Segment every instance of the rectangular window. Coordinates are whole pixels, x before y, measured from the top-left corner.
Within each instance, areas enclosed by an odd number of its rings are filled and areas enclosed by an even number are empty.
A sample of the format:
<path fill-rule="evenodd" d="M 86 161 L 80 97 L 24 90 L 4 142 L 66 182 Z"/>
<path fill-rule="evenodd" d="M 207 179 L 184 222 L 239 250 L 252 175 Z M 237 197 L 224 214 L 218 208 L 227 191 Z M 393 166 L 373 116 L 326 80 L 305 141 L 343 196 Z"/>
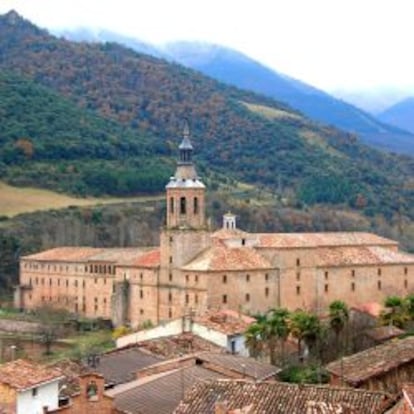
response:
<path fill-rule="evenodd" d="M 301 277 L 301 275 L 300 271 L 297 271 L 296 274 L 296 280 L 299 281 L 300 281 Z"/>
<path fill-rule="evenodd" d="M 199 295 L 195 294 L 195 299 L 194 297 L 195 303 L 196 304 L 198 304 L 198 296 Z"/>
<path fill-rule="evenodd" d="M 300 295 L 301 290 L 300 286 L 296 286 L 296 294 L 299 295 Z"/>
<path fill-rule="evenodd" d="M 377 286 L 378 290 L 381 290 L 382 287 L 380 279 L 378 282 L 377 280 Z"/>
<path fill-rule="evenodd" d="M 185 197 L 181 197 L 180 200 L 180 214 L 185 215 L 186 213 L 186 199 Z"/>
<path fill-rule="evenodd" d="M 269 276 L 266 272 L 265 277 L 265 281 L 268 281 L 269 280 Z"/>
<path fill-rule="evenodd" d="M 382 275 L 382 271 L 379 267 L 377 270 L 377 275 L 380 276 Z"/>
<path fill-rule="evenodd" d="M 265 296 L 268 297 L 269 295 L 269 289 L 267 286 L 265 289 Z"/>
<path fill-rule="evenodd" d="M 140 297 L 142 300 L 143 296 L 143 291 L 144 290 L 140 289 Z"/>
<path fill-rule="evenodd" d="M 174 211 L 174 198 L 172 197 L 170 197 L 170 213 L 172 213 L 173 215 Z"/>
<path fill-rule="evenodd" d="M 355 277 L 355 270 L 352 270 L 351 272 L 351 276 L 354 277 Z"/>
<path fill-rule="evenodd" d="M 227 275 L 223 275 L 222 282 L 223 280 L 223 284 L 226 284 L 227 282 Z"/>
<path fill-rule="evenodd" d="M 189 296 L 187 293 L 185 296 L 185 303 L 188 304 L 189 304 Z"/>
<path fill-rule="evenodd" d="M 226 294 L 222 296 L 222 303 L 225 304 L 227 303 L 227 295 Z"/>
<path fill-rule="evenodd" d="M 172 294 L 170 291 L 168 294 L 168 300 L 171 304 L 172 300 Z"/>
<path fill-rule="evenodd" d="M 198 275 L 195 275 L 195 281 L 197 284 L 198 280 Z"/>
<path fill-rule="evenodd" d="M 404 269 L 404 275 L 407 275 L 408 273 L 408 269 L 406 266 Z"/>
<path fill-rule="evenodd" d="M 327 284 L 325 284 L 324 289 L 325 293 L 328 293 L 329 289 L 329 285 Z"/>
<path fill-rule="evenodd" d="M 173 258 L 171 255 L 169 258 L 169 262 L 170 264 L 173 263 Z"/>
<path fill-rule="evenodd" d="M 49 286 L 52 286 L 52 280 L 53 279 L 49 278 Z"/>
<path fill-rule="evenodd" d="M 195 215 L 198 214 L 199 210 L 198 199 L 197 197 L 194 197 L 194 203 L 193 208 L 194 206 L 193 210 Z"/>
<path fill-rule="evenodd" d="M 169 273 L 169 281 L 171 282 L 173 279 L 173 277 L 172 273 Z"/>
<path fill-rule="evenodd" d="M 248 293 L 246 293 L 245 298 L 246 302 L 249 302 L 250 300 L 250 294 Z"/>
<path fill-rule="evenodd" d="M 408 287 L 408 282 L 406 278 L 404 281 L 404 288 L 407 289 Z"/>
<path fill-rule="evenodd" d="M 172 316 L 172 309 L 170 308 L 168 312 L 168 316 L 171 320 Z"/>
<path fill-rule="evenodd" d="M 324 276 L 325 276 L 325 280 L 328 280 L 329 275 L 327 271 L 325 271 Z"/>
<path fill-rule="evenodd" d="M 355 284 L 353 281 L 351 284 L 351 291 L 355 291 Z"/>
<path fill-rule="evenodd" d="M 246 282 L 249 282 L 250 280 L 250 276 L 248 273 L 246 276 Z"/>
<path fill-rule="evenodd" d="M 36 397 L 38 394 L 38 388 L 33 388 L 32 391 L 32 397 Z"/>
<path fill-rule="evenodd" d="M 189 274 L 185 275 L 186 282 L 189 282 L 189 275 L 187 275 Z"/>
<path fill-rule="evenodd" d="M 298 257 L 296 260 L 296 266 L 300 266 L 300 260 Z"/>

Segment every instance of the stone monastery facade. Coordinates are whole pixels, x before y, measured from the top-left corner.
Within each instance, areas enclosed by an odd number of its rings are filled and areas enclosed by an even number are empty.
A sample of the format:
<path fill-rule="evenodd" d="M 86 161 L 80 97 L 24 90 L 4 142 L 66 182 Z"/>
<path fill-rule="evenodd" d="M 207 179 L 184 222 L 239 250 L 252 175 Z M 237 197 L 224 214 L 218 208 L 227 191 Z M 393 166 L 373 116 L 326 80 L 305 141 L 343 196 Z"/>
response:
<path fill-rule="evenodd" d="M 404 295 L 414 292 L 414 256 L 400 251 L 397 242 L 368 233 L 347 232 L 333 233 L 297 233 L 253 234 L 237 229 L 235 215 L 224 214 L 222 229 L 213 232 L 208 228 L 205 213 L 205 186 L 197 174 L 192 159 L 193 148 L 189 138 L 189 129 L 185 128 L 184 137 L 179 147 L 180 155 L 175 174 L 166 186 L 166 226 L 161 230 L 159 247 L 129 248 L 60 247 L 23 257 L 20 262 L 20 283 L 15 293 L 15 305 L 20 308 L 31 309 L 47 305 L 62 307 L 82 316 L 111 319 L 116 325 L 128 323 L 135 327 L 150 319 L 154 324 L 187 315 L 201 314 L 209 309 L 227 308 L 248 313 L 263 312 L 272 307 L 305 308 L 322 314 L 334 299 L 344 300 L 350 307 L 369 302 L 381 302 L 389 295 Z"/>

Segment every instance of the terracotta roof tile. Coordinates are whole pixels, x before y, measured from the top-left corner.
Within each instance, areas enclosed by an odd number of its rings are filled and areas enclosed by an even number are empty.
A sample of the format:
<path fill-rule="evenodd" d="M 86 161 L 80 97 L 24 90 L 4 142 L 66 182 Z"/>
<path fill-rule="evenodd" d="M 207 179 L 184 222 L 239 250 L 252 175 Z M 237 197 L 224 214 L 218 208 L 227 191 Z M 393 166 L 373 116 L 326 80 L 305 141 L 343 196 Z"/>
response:
<path fill-rule="evenodd" d="M 376 414 L 383 413 L 390 403 L 387 395 L 379 392 L 373 392 L 343 388 L 337 388 L 322 386 L 289 384 L 277 382 L 263 382 L 255 383 L 238 380 L 201 381 L 194 385 L 174 412 L 174 414 L 214 414 L 216 406 L 220 404 L 228 414 L 245 412 L 251 414 L 358 414 L 365 413 Z"/>
<path fill-rule="evenodd" d="M 64 377 L 61 371 L 57 369 L 44 366 L 30 362 L 25 360 L 19 359 L 0 366 L 0 383 L 5 383 L 20 391 L 36 387 L 44 383 L 61 380 Z"/>
<path fill-rule="evenodd" d="M 253 318 L 236 311 L 227 309 L 224 309 L 219 311 L 208 311 L 199 316 L 194 317 L 193 321 L 214 330 L 224 333 L 228 335 L 234 335 L 244 333 L 249 326 L 257 320 Z"/>
<path fill-rule="evenodd" d="M 385 343 L 333 362 L 329 363 L 326 367 L 328 371 L 337 376 L 342 376 L 346 382 L 353 385 L 357 385 L 369 379 L 390 371 L 404 364 L 414 361 L 414 337 L 408 337 L 403 339 L 389 341 Z"/>
<path fill-rule="evenodd" d="M 353 306 L 352 309 L 353 310 L 360 312 L 365 313 L 375 318 L 379 317 L 381 313 L 384 309 L 384 307 L 382 304 L 375 302 L 369 302 L 359 305 Z"/>
<path fill-rule="evenodd" d="M 253 236 L 251 234 L 236 228 L 237 229 L 228 229 L 220 228 L 222 229 L 218 230 L 212 234 L 213 239 L 214 238 L 221 239 L 229 239 L 238 238 L 236 239 L 242 238 L 249 237 Z"/>
<path fill-rule="evenodd" d="M 123 264 L 127 265 L 139 260 L 142 257 L 153 252 L 155 248 L 103 248 L 81 247 L 59 247 L 23 257 L 23 259 L 42 261 L 82 262 L 84 263 L 91 262 L 109 262 L 117 264 Z M 149 256 L 153 262 L 156 258 L 156 254 L 153 254 Z"/>
<path fill-rule="evenodd" d="M 193 260 L 183 267 L 183 270 L 194 271 L 213 271 L 234 270 L 238 270 L 242 271 L 246 270 L 267 269 L 272 268 L 270 262 L 253 248 L 247 247 L 242 247 L 234 248 L 225 246 L 222 242 L 218 242 L 211 247 L 204 251 Z"/>
<path fill-rule="evenodd" d="M 382 245 L 397 245 L 398 243 L 392 240 L 381 237 L 371 233 L 357 232 L 326 232 L 322 233 L 284 233 L 262 234 L 257 234 L 260 247 L 279 248 L 294 248 L 344 246 L 358 246 L 365 245 L 369 246 Z"/>
<path fill-rule="evenodd" d="M 132 266 L 145 267 L 151 268 L 160 266 L 160 260 L 161 256 L 160 253 L 160 249 L 156 249 L 147 252 L 140 256 L 135 259 L 131 264 Z"/>
<path fill-rule="evenodd" d="M 387 248 L 376 246 L 360 246 L 358 247 L 335 247 L 319 249 L 317 253 L 318 257 L 317 265 L 321 267 L 339 266 L 348 265 L 376 265 L 399 264 L 414 264 L 414 256 L 409 254 L 396 251 Z"/>

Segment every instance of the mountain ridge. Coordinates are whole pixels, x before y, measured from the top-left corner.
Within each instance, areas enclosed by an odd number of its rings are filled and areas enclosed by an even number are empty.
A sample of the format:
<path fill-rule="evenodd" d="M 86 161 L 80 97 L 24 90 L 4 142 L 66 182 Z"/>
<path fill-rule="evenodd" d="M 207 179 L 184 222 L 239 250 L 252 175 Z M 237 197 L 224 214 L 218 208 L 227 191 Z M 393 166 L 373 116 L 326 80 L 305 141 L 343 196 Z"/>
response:
<path fill-rule="evenodd" d="M 197 72 L 111 43 L 94 45 L 74 43 L 51 36 L 23 19 L 12 24 L 5 18 L 0 18 L 0 70 L 10 71 L 63 97 L 82 110 L 90 111 L 129 130 L 128 134 L 136 134 L 136 141 L 132 140 L 132 146 L 147 142 L 147 153 L 167 162 L 164 167 L 172 166 L 172 156 L 177 143 L 177 133 L 183 118 L 190 118 L 198 165 L 200 173 L 214 175 L 229 182 L 236 180 L 262 185 L 274 192 L 280 183 L 303 204 L 325 203 L 348 205 L 365 209 L 367 214 L 381 213 L 391 218 L 396 213 L 414 216 L 412 194 L 407 184 L 413 177 L 414 161 L 407 157 L 389 155 L 361 145 L 353 135 L 313 122 L 286 105 L 269 98 L 220 83 Z M 93 171 L 94 183 L 106 183 L 105 168 L 110 164 L 101 156 Z M 23 160 L 19 172 L 22 176 L 33 160 Z M 135 161 L 137 170 L 147 158 Z M 16 145 L 16 137 L 8 136 L 10 140 Z M 99 136 L 93 142 L 99 145 Z"/>

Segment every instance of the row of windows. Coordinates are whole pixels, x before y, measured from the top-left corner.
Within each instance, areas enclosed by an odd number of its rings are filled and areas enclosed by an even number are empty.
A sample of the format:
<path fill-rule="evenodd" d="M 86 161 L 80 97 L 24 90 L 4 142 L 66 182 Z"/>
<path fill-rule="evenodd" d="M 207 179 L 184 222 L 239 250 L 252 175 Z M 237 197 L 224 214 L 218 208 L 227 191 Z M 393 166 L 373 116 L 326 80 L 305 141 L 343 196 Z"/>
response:
<path fill-rule="evenodd" d="M 329 276 L 329 272 L 325 270 L 324 274 L 325 280 L 328 280 Z M 379 277 L 382 276 L 382 269 L 380 268 L 377 269 L 377 274 Z M 403 271 L 404 275 L 408 275 L 408 269 L 406 266 Z M 354 277 L 356 276 L 356 273 L 354 269 L 352 269 L 351 272 L 351 276 Z M 300 272 L 297 272 L 297 280 L 300 280 Z"/>
<path fill-rule="evenodd" d="M 302 286 L 298 285 L 296 287 L 296 294 L 299 295 L 301 294 L 301 287 Z M 382 284 L 381 280 L 378 280 L 377 283 L 377 289 L 380 290 L 382 289 Z M 353 291 L 353 293 L 356 289 L 356 285 L 355 282 L 352 282 L 351 285 L 351 291 Z M 324 286 L 324 292 L 327 293 L 329 292 L 329 286 L 330 285 L 326 284 Z M 408 287 L 408 281 L 406 278 L 404 281 L 404 288 L 407 289 Z"/>
<path fill-rule="evenodd" d="M 180 197 L 179 202 L 179 214 L 183 215 L 187 214 L 187 201 L 186 197 Z M 193 214 L 196 214 L 195 215 L 199 213 L 199 202 L 198 197 L 194 197 L 193 200 Z M 174 215 L 175 207 L 175 199 L 172 197 L 170 197 L 170 213 Z"/>
<path fill-rule="evenodd" d="M 35 285 L 39 285 L 39 284 L 43 286 L 45 285 L 45 278 L 41 278 L 39 279 L 38 277 L 34 278 L 34 282 L 31 276 L 29 280 L 29 285 L 31 286 Z M 54 283 L 58 286 L 64 286 L 69 287 L 69 279 L 63 279 L 57 278 Z M 108 282 L 106 278 L 98 278 L 94 277 L 94 283 L 97 284 L 98 280 L 102 280 L 104 285 Z M 77 278 L 73 282 L 73 286 L 78 287 L 80 284 Z M 48 280 L 48 284 L 49 286 L 53 286 L 53 280 L 55 279 L 49 278 Z M 82 280 L 82 286 L 84 289 L 86 284 L 85 280 Z"/>
<path fill-rule="evenodd" d="M 228 279 L 227 276 L 228 275 L 224 275 L 223 274 L 222 279 L 223 284 L 226 284 Z M 246 274 L 245 278 L 246 282 L 250 282 L 250 274 Z M 266 273 L 264 277 L 265 277 L 265 281 L 268 281 L 269 279 L 269 275 Z"/>
<path fill-rule="evenodd" d="M 30 263 L 24 263 L 22 267 L 37 270 L 50 271 L 57 272 L 55 271 L 63 272 L 63 271 L 67 272 L 72 271 L 76 273 L 85 273 L 116 274 L 116 267 L 112 265 L 107 265 L 97 264 L 93 265 L 93 264 L 81 266 L 58 265 L 42 264 L 33 263 L 29 262 Z"/>

